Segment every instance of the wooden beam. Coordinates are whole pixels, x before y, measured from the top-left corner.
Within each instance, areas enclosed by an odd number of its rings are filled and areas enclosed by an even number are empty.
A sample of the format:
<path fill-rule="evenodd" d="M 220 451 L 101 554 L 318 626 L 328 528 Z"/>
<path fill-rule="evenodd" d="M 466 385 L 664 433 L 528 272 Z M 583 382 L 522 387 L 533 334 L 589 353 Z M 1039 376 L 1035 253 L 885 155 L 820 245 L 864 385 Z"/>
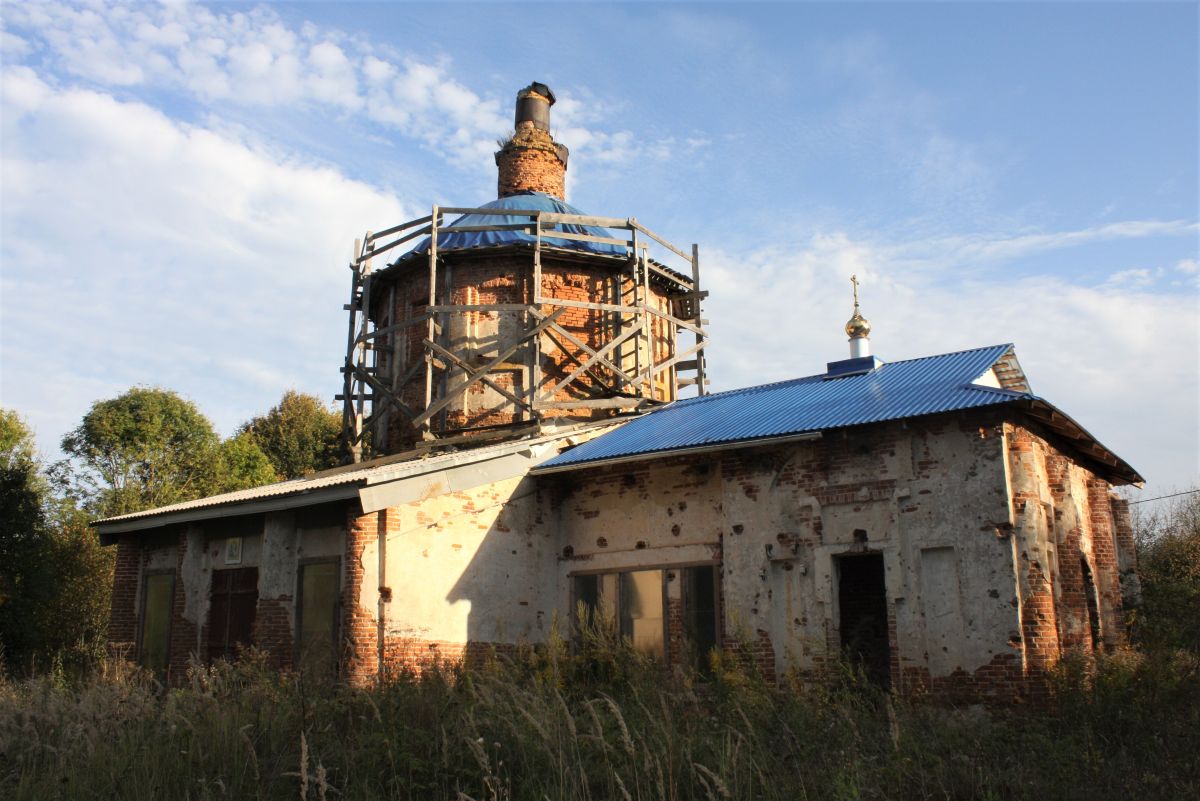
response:
<path fill-rule="evenodd" d="M 445 395 L 437 401 L 427 405 L 426 409 L 413 421 L 416 426 L 427 425 L 429 419 L 448 405 L 460 393 L 478 381 L 481 374 L 486 374 L 503 362 L 531 338 L 539 335 L 546 328 L 552 325 L 566 309 L 558 309 L 524 333 L 479 370 L 476 374 L 446 389 Z"/>
<path fill-rule="evenodd" d="M 535 403 L 534 408 L 538 411 L 556 409 L 595 409 L 614 408 L 625 409 L 636 408 L 654 403 L 648 399 L 640 397 L 629 397 L 620 396 L 616 397 L 540 403 Z"/>
<path fill-rule="evenodd" d="M 670 367 L 686 357 L 691 355 L 701 348 L 702 344 L 697 344 L 688 349 L 669 358 L 660 363 L 652 365 L 646 372 L 636 378 L 632 383 L 636 385 L 640 384 L 648 380 L 652 380 L 655 375 Z"/>
<path fill-rule="evenodd" d="M 430 228 L 431 232 L 430 246 L 428 254 L 428 296 L 427 307 L 436 305 L 436 272 L 438 241 L 438 231 L 441 214 L 436 204 L 432 207 Z M 433 383 L 433 364 L 427 357 L 425 364 L 424 406 L 427 411 L 432 403 Z M 431 313 L 428 320 L 427 339 L 433 340 L 436 336 L 434 319 Z M 420 426 L 427 421 L 427 417 L 423 417 L 420 421 L 413 420 L 415 425 Z M 423 426 L 428 432 L 428 425 Z"/>
<path fill-rule="evenodd" d="M 535 242 L 532 269 L 532 290 L 529 296 L 534 307 L 524 315 L 524 325 L 529 325 L 540 312 L 543 279 L 541 255 L 542 245 L 542 214 L 540 210 L 535 220 Z M 529 382 L 527 392 L 531 405 L 536 397 L 542 382 L 541 356 L 542 358 L 542 337 L 534 337 L 533 346 L 530 351 Z"/>
<path fill-rule="evenodd" d="M 394 332 L 428 320 L 429 314 L 420 314 L 418 316 L 368 332 L 364 338 L 367 342 L 390 334 Z"/>
<path fill-rule="evenodd" d="M 646 311 L 651 314 L 666 320 L 678 326 L 694 333 L 702 337 L 708 336 L 703 329 L 697 327 L 692 323 L 685 321 L 670 314 L 659 310 L 651 306 L 647 306 Z"/>
<path fill-rule="evenodd" d="M 560 239 L 576 241 L 593 242 L 624 247 L 628 247 L 628 240 L 569 232 L 550 229 L 543 229 L 543 235 L 545 239 Z"/>
<path fill-rule="evenodd" d="M 643 233 L 660 244 L 678 255 L 687 262 L 691 263 L 691 256 L 687 253 L 681 250 L 671 243 L 643 226 L 635 220 L 631 218 L 630 224 Z"/>
<path fill-rule="evenodd" d="M 543 225 L 564 223 L 585 226 L 628 229 L 632 227 L 629 219 L 607 217 L 546 212 L 542 212 L 540 216 Z"/>
<path fill-rule="evenodd" d="M 585 309 L 595 311 L 606 311 L 619 312 L 625 314 L 637 314 L 637 307 L 614 304 L 577 301 L 567 299 L 544 296 L 541 300 L 541 305 L 555 306 Z"/>
<path fill-rule="evenodd" d="M 593 356 L 597 356 L 597 351 L 575 337 L 569 331 L 556 324 L 550 330 L 561 335 L 586 354 Z M 601 359 L 602 365 L 613 371 L 627 382 L 631 379 L 621 367 L 606 359 Z M 555 343 L 564 354 L 579 364 L 583 363 L 581 359 L 569 352 L 555 339 Z M 636 318 L 622 325 L 636 325 Z"/>
<path fill-rule="evenodd" d="M 445 230 L 446 233 L 496 232 L 503 231 L 522 231 L 533 235 L 533 222 L 526 223 L 501 224 L 485 225 L 467 225 L 463 226 L 455 225 L 448 226 Z"/>
<path fill-rule="evenodd" d="M 374 398 L 373 403 L 377 401 L 379 396 L 383 396 L 388 402 L 389 406 L 394 404 L 411 419 L 415 413 L 408 409 L 401 399 L 393 394 L 390 389 L 375 377 L 365 372 L 357 373 L 358 378 L 365 384 L 371 387 L 374 391 Z M 361 404 L 361 398 L 365 395 L 359 395 Z M 377 410 L 373 409 L 373 413 Z"/>
<path fill-rule="evenodd" d="M 530 304 L 513 303 L 509 304 L 500 303 L 496 304 L 464 304 L 438 305 L 427 307 L 427 311 L 438 313 L 481 312 L 522 312 L 530 310 Z"/>
<path fill-rule="evenodd" d="M 431 234 L 431 227 L 425 227 L 388 243 L 380 247 L 376 247 L 372 252 L 373 255 L 378 255 L 394 248 L 399 245 L 421 236 Z"/>
<path fill-rule="evenodd" d="M 426 224 L 431 221 L 431 217 L 428 216 L 408 221 L 384 230 L 369 235 L 363 245 L 370 245 L 378 241 L 408 228 Z"/>
<path fill-rule="evenodd" d="M 532 409 L 532 404 L 500 386 L 485 374 L 480 373 L 478 369 L 474 367 L 447 349 L 430 340 L 424 340 L 425 346 L 434 350 L 471 375 L 479 375 L 480 380 L 520 407 L 526 409 Z"/>
<path fill-rule="evenodd" d="M 517 209 L 479 208 L 455 207 L 440 207 L 441 213 L 446 214 L 475 215 L 484 216 L 504 216 L 535 217 L 540 213 L 538 211 Z"/>
<path fill-rule="evenodd" d="M 628 331 L 614 339 L 597 351 L 591 351 L 590 357 L 587 361 L 582 363 L 574 370 L 554 386 L 541 400 L 550 400 L 558 392 L 573 381 L 583 372 L 590 369 L 594 362 L 601 360 L 619 374 L 624 375 L 620 370 L 611 364 L 605 357 L 611 350 L 639 332 L 635 326 Z"/>

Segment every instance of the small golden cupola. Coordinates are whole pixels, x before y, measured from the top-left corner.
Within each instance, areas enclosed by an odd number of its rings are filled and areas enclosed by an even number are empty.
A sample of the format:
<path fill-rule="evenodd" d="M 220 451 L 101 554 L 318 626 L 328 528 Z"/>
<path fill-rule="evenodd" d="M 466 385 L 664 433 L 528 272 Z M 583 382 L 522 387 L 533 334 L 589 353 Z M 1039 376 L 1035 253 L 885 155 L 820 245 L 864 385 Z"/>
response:
<path fill-rule="evenodd" d="M 870 348 L 869 335 L 871 331 L 871 326 L 868 320 L 861 314 L 858 293 L 859 282 L 856 275 L 852 275 L 850 279 L 853 287 L 853 295 L 854 303 L 852 316 L 845 326 L 845 331 L 849 338 L 851 358 L 860 358 L 870 356 Z"/>

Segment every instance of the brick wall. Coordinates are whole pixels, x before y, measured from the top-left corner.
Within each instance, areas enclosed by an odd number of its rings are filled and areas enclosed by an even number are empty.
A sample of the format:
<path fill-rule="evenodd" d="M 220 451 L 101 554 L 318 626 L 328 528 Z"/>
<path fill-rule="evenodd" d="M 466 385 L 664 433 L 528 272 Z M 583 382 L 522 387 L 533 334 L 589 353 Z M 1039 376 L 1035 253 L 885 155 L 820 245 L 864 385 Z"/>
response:
<path fill-rule="evenodd" d="M 137 617 L 136 603 L 142 563 L 142 551 L 139 540 L 133 535 L 123 535 L 118 539 L 111 599 L 108 645 L 110 655 L 116 658 L 136 659 Z"/>
<path fill-rule="evenodd" d="M 343 584 L 341 601 L 342 617 L 339 630 L 342 642 L 341 665 L 343 678 L 350 684 L 361 685 L 372 679 L 378 673 L 378 617 L 361 604 L 368 587 L 373 587 L 374 577 L 366 575 L 362 554 L 369 544 L 377 541 L 380 525 L 386 525 L 386 511 L 359 515 L 352 504 L 348 509 L 345 544 Z"/>
<path fill-rule="evenodd" d="M 1023 641 L 1027 674 L 1034 676 L 1044 673 L 1069 649 L 1092 650 L 1094 624 L 1099 626 L 1100 644 L 1108 648 L 1126 641 L 1122 588 L 1122 567 L 1131 572 L 1132 545 L 1125 503 L 1111 494 L 1109 484 L 1055 446 L 1054 435 L 1034 423 L 1005 426 L 1014 490 L 1013 499 L 1023 572 L 1021 608 Z"/>
<path fill-rule="evenodd" d="M 389 674 L 408 672 L 419 674 L 434 667 L 451 668 L 460 666 L 477 667 L 496 657 L 515 657 L 520 646 L 508 643 L 469 642 L 465 643 L 411 638 L 389 638 L 385 644 L 384 669 Z"/>
<path fill-rule="evenodd" d="M 483 254 L 457 253 L 445 255 L 439 268 L 438 302 L 459 305 L 531 304 L 534 299 L 532 254 L 528 252 Z M 543 257 L 541 296 L 569 301 L 614 303 L 631 297 L 629 268 L 609 259 L 565 258 L 548 255 Z M 491 312 L 475 311 L 437 317 L 443 328 L 437 342 L 468 364 L 476 366 L 489 362 L 501 348 L 533 324 L 522 311 Z M 531 417 L 486 383 L 478 381 L 430 422 L 435 433 L 527 423 Z M 378 373 L 386 382 L 407 374 L 414 365 L 419 365 L 409 381 L 397 390 L 405 406 L 417 412 L 425 407 L 424 341 L 428 334 L 426 323 L 410 325 L 396 340 L 380 342 Z M 386 284 L 372 288 L 373 296 L 386 299 L 373 305 L 372 316 L 381 327 L 422 314 L 428 301 L 428 276 L 423 263 L 398 274 Z M 541 338 L 539 397 L 544 396 L 589 357 L 585 350 L 557 332 Z M 596 351 L 613 338 L 619 320 L 613 312 L 567 307 L 556 321 L 575 340 Z M 526 397 L 532 380 L 533 348 L 528 342 L 488 374 L 489 381 L 519 397 Z M 612 371 L 598 364 L 553 394 L 558 401 L 580 400 L 618 386 Z M 407 451 L 420 437 L 406 416 L 397 411 L 388 416 L 386 453 Z M 676 350 L 670 324 L 658 317 L 650 317 L 649 337 L 654 361 L 667 360 Z M 435 400 L 445 388 L 466 377 L 461 367 L 438 362 L 433 372 Z M 610 410 L 549 409 L 540 412 L 543 418 L 601 419 L 614 413 Z M 673 375 L 669 368 L 655 375 L 650 397 L 663 401 L 672 399 Z M 631 340 L 606 357 L 632 373 L 636 361 Z M 663 285 L 650 284 L 650 306 L 668 312 L 671 302 Z M 552 303 L 543 305 L 541 311 L 548 314 L 560 308 Z M 393 308 L 387 308 L 387 298 L 393 298 Z"/>
<path fill-rule="evenodd" d="M 527 191 L 542 192 L 565 200 L 565 182 L 566 162 L 549 133 L 535 127 L 532 122 L 525 121 L 519 124 L 512 138 L 495 156 L 498 172 L 498 197 L 504 197 Z"/>
<path fill-rule="evenodd" d="M 293 631 L 288 609 L 293 603 L 292 596 L 281 596 L 277 598 L 267 599 L 260 597 L 257 604 L 253 638 L 255 645 L 268 653 L 270 665 L 278 669 L 289 669 L 293 662 Z"/>

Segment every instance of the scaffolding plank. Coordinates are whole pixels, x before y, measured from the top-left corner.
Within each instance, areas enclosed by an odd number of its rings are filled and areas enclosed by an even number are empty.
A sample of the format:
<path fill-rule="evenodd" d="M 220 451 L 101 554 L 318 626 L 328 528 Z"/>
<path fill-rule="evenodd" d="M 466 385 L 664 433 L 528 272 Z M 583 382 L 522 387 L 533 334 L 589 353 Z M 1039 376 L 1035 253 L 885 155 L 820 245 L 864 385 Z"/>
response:
<path fill-rule="evenodd" d="M 416 426 L 426 425 L 431 417 L 450 404 L 456 396 L 479 380 L 481 374 L 486 374 L 503 362 L 531 338 L 538 336 L 544 329 L 552 325 L 566 309 L 558 309 L 525 332 L 485 365 L 480 368 L 478 373 L 465 379 L 450 387 L 447 387 L 443 396 L 435 402 L 427 403 L 425 410 L 413 421 Z"/>

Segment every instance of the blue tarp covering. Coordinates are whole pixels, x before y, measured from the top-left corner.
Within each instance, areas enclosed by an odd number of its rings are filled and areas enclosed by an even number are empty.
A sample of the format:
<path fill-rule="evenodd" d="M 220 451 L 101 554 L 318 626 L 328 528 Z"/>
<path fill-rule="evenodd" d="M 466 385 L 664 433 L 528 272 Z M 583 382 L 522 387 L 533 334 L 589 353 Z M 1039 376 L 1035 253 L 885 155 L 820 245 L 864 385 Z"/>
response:
<path fill-rule="evenodd" d="M 936 413 L 1035 399 L 1033 394 L 981 386 L 973 383 L 1012 348 L 1008 344 L 885 364 L 870 372 L 832 379 L 823 374 L 689 399 L 656 409 L 610 432 L 567 451 L 539 466 L 539 470 L 582 464 L 626 456 L 812 432 Z"/>
<path fill-rule="evenodd" d="M 536 237 L 522 231 L 493 231 L 453 233 L 452 229 L 457 226 L 509 225 L 526 222 L 529 218 L 517 216 L 471 214 L 462 216 L 445 226 L 438 234 L 438 251 L 490 247 L 526 243 L 532 245 Z M 531 192 L 496 199 L 480 207 L 487 209 L 512 209 L 582 215 L 581 211 L 559 199 L 543 193 Z M 604 255 L 626 257 L 628 248 L 609 244 L 556 238 L 543 233 L 543 243 L 551 246 Z M 614 234 L 605 228 L 558 223 L 554 228 L 563 232 L 614 238 Z M 427 237 L 400 259 L 428 252 L 431 238 Z"/>

